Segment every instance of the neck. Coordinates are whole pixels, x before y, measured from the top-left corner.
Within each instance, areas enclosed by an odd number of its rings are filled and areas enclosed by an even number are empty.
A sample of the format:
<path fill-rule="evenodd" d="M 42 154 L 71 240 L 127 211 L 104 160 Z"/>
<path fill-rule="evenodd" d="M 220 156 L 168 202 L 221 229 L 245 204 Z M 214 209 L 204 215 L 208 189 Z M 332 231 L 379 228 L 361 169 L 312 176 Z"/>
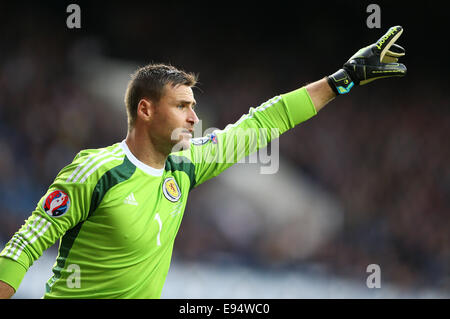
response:
<path fill-rule="evenodd" d="M 156 169 L 160 169 L 164 168 L 166 160 L 169 154 L 169 153 L 162 151 L 158 150 L 158 149 L 147 134 L 139 133 L 139 130 L 133 129 L 129 131 L 125 140 L 131 152 L 137 159 L 143 163 Z"/>

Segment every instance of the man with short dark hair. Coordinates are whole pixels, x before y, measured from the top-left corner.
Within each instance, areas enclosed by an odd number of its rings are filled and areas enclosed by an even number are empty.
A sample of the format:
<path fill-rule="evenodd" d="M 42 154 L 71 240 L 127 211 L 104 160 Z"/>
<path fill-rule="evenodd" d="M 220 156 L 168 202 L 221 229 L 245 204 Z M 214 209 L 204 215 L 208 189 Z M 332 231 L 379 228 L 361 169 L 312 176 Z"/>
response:
<path fill-rule="evenodd" d="M 128 130 L 130 131 L 134 126 L 137 115 L 137 109 L 140 99 L 145 97 L 151 100 L 159 101 L 163 94 L 166 84 L 170 83 L 172 87 L 180 85 L 185 85 L 189 87 L 194 87 L 197 82 L 197 76 L 192 73 L 188 73 L 181 71 L 170 65 L 158 64 L 150 64 L 138 69 L 131 77 L 126 91 L 124 100 L 128 117 Z"/>
<path fill-rule="evenodd" d="M 292 92 L 276 96 L 245 114 L 235 123 L 201 138 L 192 138 L 194 124 L 199 121 L 195 111 L 196 103 L 192 89 L 197 80 L 195 75 L 184 72 L 168 65 L 154 64 L 138 69 L 129 83 L 125 97 L 128 117 L 128 133 L 125 140 L 104 148 L 83 150 L 76 155 L 72 163 L 62 169 L 32 214 L 0 253 L 0 297 L 7 298 L 13 295 L 31 264 L 42 255 L 43 251 L 60 239 L 59 253 L 53 269 L 53 275 L 47 282 L 44 298 L 159 298 L 169 269 L 174 241 L 180 225 L 190 190 L 219 174 L 244 157 L 266 145 L 274 138 L 317 114 L 325 105 L 339 94 L 348 93 L 352 87 L 381 77 L 402 76 L 407 72 L 405 66 L 394 62 L 405 53 L 403 48 L 393 44 L 402 32 L 402 27 L 394 27 L 376 43 L 359 51 L 336 73 Z M 239 134 L 248 130 L 252 134 Z"/>

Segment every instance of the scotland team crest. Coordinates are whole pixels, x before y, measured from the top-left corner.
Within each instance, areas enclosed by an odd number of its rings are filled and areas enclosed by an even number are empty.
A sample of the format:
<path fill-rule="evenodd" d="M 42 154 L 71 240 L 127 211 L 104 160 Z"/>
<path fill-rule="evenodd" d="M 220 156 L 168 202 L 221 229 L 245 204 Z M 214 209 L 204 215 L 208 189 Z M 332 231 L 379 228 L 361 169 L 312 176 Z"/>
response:
<path fill-rule="evenodd" d="M 65 193 L 59 190 L 56 190 L 47 195 L 43 203 L 43 209 L 49 216 L 54 217 L 59 217 L 65 214 L 68 210 L 70 206 L 70 200 L 69 196 Z"/>
<path fill-rule="evenodd" d="M 169 201 L 174 202 L 178 201 L 181 196 L 181 192 L 174 178 L 173 177 L 169 177 L 164 180 L 163 185 L 163 187 L 162 185 L 164 195 Z"/>

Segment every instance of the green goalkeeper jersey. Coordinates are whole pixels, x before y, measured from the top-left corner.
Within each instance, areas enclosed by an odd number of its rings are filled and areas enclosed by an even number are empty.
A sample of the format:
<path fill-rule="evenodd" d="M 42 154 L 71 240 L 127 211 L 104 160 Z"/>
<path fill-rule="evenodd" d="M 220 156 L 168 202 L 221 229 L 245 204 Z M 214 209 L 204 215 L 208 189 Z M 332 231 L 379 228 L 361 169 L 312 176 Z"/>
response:
<path fill-rule="evenodd" d="M 316 111 L 305 87 L 276 97 L 252 109 L 235 123 L 201 138 L 191 139 L 191 147 L 186 150 L 175 151 L 168 156 L 163 169 L 155 169 L 139 161 L 130 151 L 124 141 L 105 148 L 84 150 L 78 153 L 72 163 L 62 169 L 31 215 L 6 245 L 0 255 L 0 279 L 10 285 L 16 290 L 28 269 L 45 250 L 60 239 L 58 255 L 53 268 L 53 275 L 47 282 L 44 298 L 159 298 L 169 269 L 175 238 L 181 223 L 190 190 L 217 175 L 244 157 L 262 147 L 287 130 L 315 115 Z"/>

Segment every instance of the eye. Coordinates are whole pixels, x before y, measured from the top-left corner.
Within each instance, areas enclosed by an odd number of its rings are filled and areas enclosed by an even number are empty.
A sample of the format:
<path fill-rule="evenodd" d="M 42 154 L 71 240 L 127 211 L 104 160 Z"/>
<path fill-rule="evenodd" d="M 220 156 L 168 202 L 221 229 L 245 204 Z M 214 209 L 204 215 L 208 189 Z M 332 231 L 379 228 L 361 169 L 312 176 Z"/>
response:
<path fill-rule="evenodd" d="M 184 105 L 183 104 L 179 104 L 178 106 L 177 104 L 177 108 L 182 109 L 184 108 Z"/>

